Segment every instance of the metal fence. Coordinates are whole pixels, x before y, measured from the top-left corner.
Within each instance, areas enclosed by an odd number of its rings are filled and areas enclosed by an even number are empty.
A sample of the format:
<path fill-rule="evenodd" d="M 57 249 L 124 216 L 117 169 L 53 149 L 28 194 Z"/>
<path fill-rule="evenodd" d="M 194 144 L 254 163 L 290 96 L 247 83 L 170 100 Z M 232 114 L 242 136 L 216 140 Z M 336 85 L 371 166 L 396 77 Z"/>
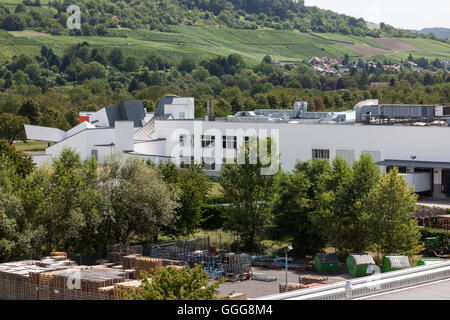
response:
<path fill-rule="evenodd" d="M 141 252 L 127 252 L 129 253 L 117 252 L 123 255 L 135 253 L 140 253 L 144 256 L 157 257 L 166 259 L 187 261 L 187 256 L 197 251 L 209 251 L 210 247 L 210 241 L 209 237 L 203 237 L 203 238 L 183 240 L 179 240 L 157 243 L 146 243 L 139 246 L 127 246 L 130 247 L 142 247 Z M 114 248 L 112 248 L 120 245 L 108 246 L 103 250 L 87 254 L 69 254 L 69 259 L 73 260 L 79 265 L 87 265 L 89 266 L 96 265 L 99 260 L 109 260 L 110 262 L 120 264 L 122 260 L 114 258 L 112 255 Z"/>
<path fill-rule="evenodd" d="M 438 264 L 417 267 L 370 276 L 316 288 L 306 289 L 285 293 L 258 298 L 257 300 L 338 300 L 353 299 L 370 295 L 389 292 L 394 290 L 411 287 L 422 284 L 450 278 L 450 262 L 443 262 Z"/>
<path fill-rule="evenodd" d="M 209 252 L 210 246 L 210 241 L 208 236 L 203 238 L 183 240 L 178 240 L 153 244 L 150 246 L 148 252 L 146 246 L 144 246 L 144 255 L 149 254 L 150 257 L 169 259 L 173 260 L 177 260 L 186 261 L 188 256 L 196 252 L 203 251 Z"/>

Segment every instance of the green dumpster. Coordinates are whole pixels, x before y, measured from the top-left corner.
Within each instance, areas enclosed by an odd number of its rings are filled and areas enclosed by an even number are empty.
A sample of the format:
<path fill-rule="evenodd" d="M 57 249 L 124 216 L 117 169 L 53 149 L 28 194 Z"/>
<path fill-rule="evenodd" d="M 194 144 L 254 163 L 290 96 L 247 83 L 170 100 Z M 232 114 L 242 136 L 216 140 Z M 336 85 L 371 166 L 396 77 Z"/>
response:
<path fill-rule="evenodd" d="M 443 262 L 443 260 L 439 258 L 422 258 L 417 262 L 417 266 L 422 266 L 434 264 Z"/>
<path fill-rule="evenodd" d="M 369 265 L 375 265 L 375 261 L 374 261 L 372 256 L 368 254 L 364 253 L 362 254 L 350 254 L 347 258 L 347 268 L 349 273 L 354 276 L 357 277 L 367 276 L 368 274 L 367 268 L 368 270 Z"/>
<path fill-rule="evenodd" d="M 384 255 L 382 262 L 383 268 L 383 272 L 389 272 L 403 269 L 410 268 L 411 266 L 408 257 L 403 255 L 386 255 L 385 257 Z"/>
<path fill-rule="evenodd" d="M 338 268 L 338 259 L 335 253 L 317 253 L 314 258 L 314 262 L 315 268 L 317 272 L 322 273 L 336 272 Z"/>
<path fill-rule="evenodd" d="M 440 244 L 440 240 L 439 236 L 435 236 L 437 237 L 432 237 L 426 238 L 424 242 L 425 242 L 425 248 L 429 251 L 436 250 L 438 249 Z"/>

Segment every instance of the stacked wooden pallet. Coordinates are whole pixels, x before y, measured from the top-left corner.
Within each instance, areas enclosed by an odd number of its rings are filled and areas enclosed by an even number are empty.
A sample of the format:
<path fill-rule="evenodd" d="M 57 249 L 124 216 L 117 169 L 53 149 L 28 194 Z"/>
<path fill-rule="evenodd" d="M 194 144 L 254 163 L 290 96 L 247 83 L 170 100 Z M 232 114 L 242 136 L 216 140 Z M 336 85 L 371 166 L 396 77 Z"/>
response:
<path fill-rule="evenodd" d="M 122 258 L 122 265 L 123 269 L 135 269 L 135 260 L 136 258 L 142 256 L 139 254 L 134 254 L 130 255 L 124 256 Z"/>
<path fill-rule="evenodd" d="M 105 287 L 99 288 L 99 294 L 100 300 L 114 300 L 114 286 L 109 286 Z"/>
<path fill-rule="evenodd" d="M 145 271 L 151 274 L 160 269 L 163 267 L 163 261 L 162 259 L 146 257 L 137 257 L 135 260 L 135 268 L 136 272 L 135 277 L 140 279 L 141 275 L 141 271 Z"/>
<path fill-rule="evenodd" d="M 247 300 L 247 294 L 245 293 L 235 293 L 230 296 L 230 299 L 234 301 Z"/>
<path fill-rule="evenodd" d="M 163 263 L 163 266 L 167 266 L 172 265 L 182 266 L 183 265 L 183 261 L 178 260 L 162 259 Z"/>
<path fill-rule="evenodd" d="M 101 298 L 99 288 L 111 286 L 117 283 L 126 281 L 126 274 L 121 270 L 110 269 L 103 266 L 95 267 L 81 267 L 68 270 L 53 275 L 53 281 L 52 294 L 50 297 L 51 300 L 100 300 Z"/>
<path fill-rule="evenodd" d="M 22 261 L 0 264 L 0 300 L 34 300 L 38 299 L 38 289 L 36 289 L 38 284 L 38 275 L 42 273 L 69 268 L 74 261 L 54 259 L 47 257 L 40 260 L 32 260 Z"/>
<path fill-rule="evenodd" d="M 303 285 L 308 285 L 314 283 L 321 283 L 321 284 L 325 283 L 328 279 L 328 277 L 313 275 L 300 275 L 299 278 L 299 283 Z"/>
<path fill-rule="evenodd" d="M 126 282 L 118 283 L 113 286 L 114 288 L 114 300 L 126 300 L 124 293 L 125 292 L 129 293 L 132 289 L 136 289 L 140 287 L 141 285 L 141 281 L 135 280 L 134 281 L 130 281 Z"/>
<path fill-rule="evenodd" d="M 50 255 L 51 258 L 57 261 L 62 261 L 67 259 L 67 253 L 65 252 L 51 252 Z"/>
<path fill-rule="evenodd" d="M 122 264 L 122 257 L 134 254 L 142 255 L 143 253 L 143 247 L 139 245 L 135 246 L 126 245 L 122 244 L 115 244 L 117 245 L 112 245 L 107 247 L 107 256 L 108 260 L 114 263 L 118 264 Z"/>
<path fill-rule="evenodd" d="M 302 289 L 302 284 L 296 283 L 288 283 L 288 291 L 293 291 Z M 279 283 L 279 289 L 280 293 L 286 292 L 286 285 L 285 283 L 281 283 L 280 285 Z"/>

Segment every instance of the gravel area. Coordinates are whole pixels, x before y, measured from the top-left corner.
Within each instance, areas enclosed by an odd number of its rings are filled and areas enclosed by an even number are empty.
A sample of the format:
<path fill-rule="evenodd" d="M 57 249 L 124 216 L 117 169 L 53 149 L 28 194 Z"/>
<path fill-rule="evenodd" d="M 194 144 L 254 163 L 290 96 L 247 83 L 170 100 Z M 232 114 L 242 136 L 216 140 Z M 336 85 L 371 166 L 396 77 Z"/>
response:
<path fill-rule="evenodd" d="M 248 280 L 234 283 L 230 282 L 225 282 L 220 286 L 219 291 L 222 296 L 233 292 L 236 293 L 246 293 L 248 299 L 256 298 L 279 293 L 279 283 L 285 283 L 285 270 L 272 270 L 264 268 L 252 267 L 252 271 L 255 273 L 263 273 L 269 276 L 277 277 L 277 281 L 271 282 L 265 282 L 252 280 Z M 288 282 L 295 283 L 299 283 L 299 275 L 320 275 L 314 271 L 288 271 Z M 328 276 L 328 283 L 333 283 L 349 279 L 353 279 L 353 277 L 346 273 L 338 273 L 340 274 L 326 275 L 323 276 Z"/>

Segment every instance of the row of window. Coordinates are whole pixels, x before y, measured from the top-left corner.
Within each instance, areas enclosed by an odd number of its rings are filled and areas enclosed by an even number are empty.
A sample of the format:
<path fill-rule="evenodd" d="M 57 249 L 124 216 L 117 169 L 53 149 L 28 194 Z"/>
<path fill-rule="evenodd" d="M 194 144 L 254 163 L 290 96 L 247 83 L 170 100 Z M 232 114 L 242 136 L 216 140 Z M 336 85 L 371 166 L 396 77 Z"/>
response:
<path fill-rule="evenodd" d="M 312 152 L 312 159 L 315 160 L 330 160 L 330 150 L 326 149 L 313 149 Z M 355 151 L 353 150 L 336 150 L 336 156 L 338 156 L 342 158 L 347 161 L 350 165 L 354 162 L 355 156 Z M 380 161 L 380 152 L 378 151 L 362 151 L 361 154 L 367 154 L 371 155 L 372 159 L 376 162 Z"/>
<path fill-rule="evenodd" d="M 237 149 L 237 136 L 222 136 L 222 145 L 223 149 Z M 201 144 L 202 148 L 215 148 L 215 136 L 207 135 L 201 135 Z M 194 147 L 194 135 L 180 135 L 179 142 L 181 147 Z M 245 143 L 248 144 L 250 140 L 249 136 L 244 138 Z"/>
<path fill-rule="evenodd" d="M 216 170 L 216 167 L 215 158 L 202 158 L 201 165 L 201 167 L 207 170 Z M 184 168 L 185 169 L 189 168 L 189 166 L 195 163 L 194 157 L 192 156 L 193 157 L 180 156 L 180 168 Z M 222 164 L 233 163 L 235 163 L 235 159 L 229 158 L 223 158 L 222 160 Z"/>
<path fill-rule="evenodd" d="M 312 149 L 312 160 L 330 160 L 330 149 Z M 355 158 L 355 152 L 352 150 L 337 150 L 335 155 L 344 159 L 351 165 Z M 213 158 L 202 158 L 202 167 L 208 170 L 215 170 L 216 164 L 214 163 L 215 159 Z M 185 168 L 194 163 L 194 157 L 186 157 L 180 156 L 181 167 Z M 380 152 L 374 151 L 362 151 L 362 154 L 370 154 L 373 160 L 376 162 L 380 161 Z M 224 139 L 224 148 L 228 148 L 230 145 L 234 147 L 236 144 L 236 139 Z M 202 142 L 210 142 L 210 144 L 204 144 L 210 146 L 214 141 L 213 136 L 202 136 Z M 235 159 L 229 159 L 223 158 L 221 163 L 226 163 L 235 162 Z M 246 139 L 246 143 L 248 143 L 249 139 Z M 207 138 L 203 141 L 203 137 Z M 228 138 L 234 138 L 232 137 L 225 137 Z"/>

